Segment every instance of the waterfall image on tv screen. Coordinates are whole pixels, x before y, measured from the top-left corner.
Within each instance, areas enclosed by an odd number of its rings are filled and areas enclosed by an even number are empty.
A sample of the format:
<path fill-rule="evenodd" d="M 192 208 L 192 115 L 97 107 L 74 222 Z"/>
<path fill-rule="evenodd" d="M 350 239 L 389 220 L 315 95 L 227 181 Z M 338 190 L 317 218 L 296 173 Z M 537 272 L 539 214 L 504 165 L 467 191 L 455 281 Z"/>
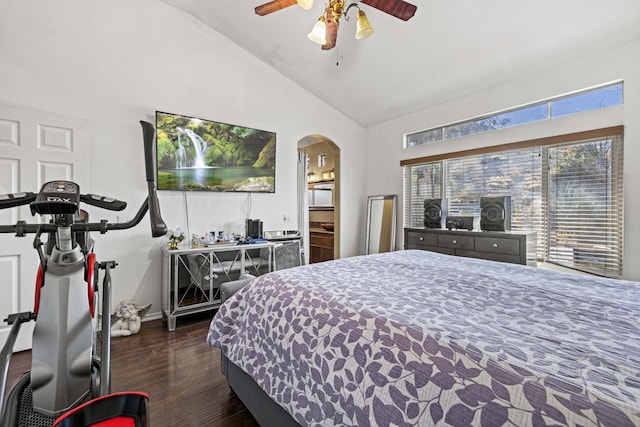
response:
<path fill-rule="evenodd" d="M 251 192 L 275 192 L 275 158 L 276 134 L 272 132 L 163 112 L 156 112 L 157 157 L 158 175 L 158 190 L 198 191 Z"/>

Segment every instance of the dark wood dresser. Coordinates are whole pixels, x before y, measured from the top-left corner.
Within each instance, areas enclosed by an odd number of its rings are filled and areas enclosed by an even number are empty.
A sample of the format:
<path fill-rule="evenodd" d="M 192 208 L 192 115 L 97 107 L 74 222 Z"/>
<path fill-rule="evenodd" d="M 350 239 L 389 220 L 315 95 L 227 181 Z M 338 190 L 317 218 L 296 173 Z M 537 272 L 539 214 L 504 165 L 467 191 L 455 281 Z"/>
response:
<path fill-rule="evenodd" d="M 527 265 L 536 266 L 536 256 L 537 236 L 535 232 L 513 232 L 452 230 L 427 228 L 404 228 L 404 248 L 426 250 L 452 255 L 486 259 L 490 260 Z"/>

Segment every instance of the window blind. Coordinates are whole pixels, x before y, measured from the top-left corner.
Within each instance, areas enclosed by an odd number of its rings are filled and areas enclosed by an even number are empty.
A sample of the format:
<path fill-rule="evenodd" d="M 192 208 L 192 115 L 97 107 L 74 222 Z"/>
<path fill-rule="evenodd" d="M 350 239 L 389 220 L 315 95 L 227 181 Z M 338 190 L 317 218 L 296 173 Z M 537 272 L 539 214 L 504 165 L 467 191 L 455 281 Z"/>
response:
<path fill-rule="evenodd" d="M 430 198 L 442 198 L 442 162 L 430 162 L 432 163 L 418 164 L 404 167 L 404 188 L 403 192 L 404 206 L 403 210 L 404 214 L 403 220 L 406 227 L 422 227 L 424 219 L 424 200 Z"/>
<path fill-rule="evenodd" d="M 449 203 L 449 211 L 451 215 L 465 215 L 480 216 L 480 197 L 512 196 L 512 230 L 519 230 L 527 229 L 540 232 L 540 202 L 541 182 L 537 179 L 541 166 L 541 154 L 539 149 L 529 149 L 481 155 L 445 161 L 445 180 L 448 184 L 445 193 Z"/>
<path fill-rule="evenodd" d="M 622 276 L 623 207 L 623 183 L 622 168 L 623 154 L 622 137 L 612 137 L 574 144 L 548 148 L 548 185 L 549 203 L 548 226 L 548 249 L 547 260 L 577 269 L 614 277 Z"/>
<path fill-rule="evenodd" d="M 622 273 L 622 190 L 623 136 L 615 136 L 600 136 L 586 140 L 566 142 L 568 138 L 559 137 L 560 143 L 522 144 L 517 149 L 496 151 L 484 150 L 476 154 L 450 158 L 442 158 L 429 162 L 420 163 L 406 162 L 404 169 L 404 226 L 423 227 L 424 211 L 424 199 L 447 197 L 449 215 L 480 216 L 480 197 L 511 196 L 511 222 L 513 231 L 536 231 L 538 236 L 538 259 L 609 277 L 620 277 Z"/>

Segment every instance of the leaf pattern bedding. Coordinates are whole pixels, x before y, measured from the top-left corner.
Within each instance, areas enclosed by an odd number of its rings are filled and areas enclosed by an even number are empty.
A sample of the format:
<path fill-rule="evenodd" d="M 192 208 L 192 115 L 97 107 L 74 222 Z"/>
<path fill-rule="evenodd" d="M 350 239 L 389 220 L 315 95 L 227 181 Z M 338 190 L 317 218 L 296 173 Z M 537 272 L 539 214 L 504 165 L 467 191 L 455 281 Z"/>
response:
<path fill-rule="evenodd" d="M 423 426 L 440 425 L 463 426 L 640 426 L 640 285 L 632 282 L 561 273 L 517 265 L 444 255 L 431 252 L 410 250 L 342 259 L 274 272 L 257 278 L 220 307 L 211 323 L 207 341 L 252 377 L 263 390 L 303 426 Z"/>

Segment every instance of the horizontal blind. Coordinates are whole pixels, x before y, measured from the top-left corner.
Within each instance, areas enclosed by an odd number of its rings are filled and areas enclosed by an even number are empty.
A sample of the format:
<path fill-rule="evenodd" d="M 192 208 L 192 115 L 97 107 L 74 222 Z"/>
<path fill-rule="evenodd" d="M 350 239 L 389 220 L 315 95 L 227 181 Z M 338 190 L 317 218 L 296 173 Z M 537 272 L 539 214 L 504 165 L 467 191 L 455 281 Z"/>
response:
<path fill-rule="evenodd" d="M 542 150 L 538 148 L 530 149 L 506 151 L 447 160 L 445 162 L 445 189 L 444 194 L 448 199 L 450 215 L 472 216 L 476 218 L 475 223 L 479 229 L 480 205 L 481 197 L 511 196 L 511 230 L 516 231 L 534 231 L 541 235 L 542 229 L 542 220 L 541 203 L 542 183 L 540 179 Z M 542 254 L 543 248 L 538 249 Z"/>
<path fill-rule="evenodd" d="M 459 216 L 474 216 L 476 227 L 479 227 L 480 207 L 480 197 L 511 196 L 511 222 L 513 231 L 542 231 L 541 212 L 541 183 L 540 178 L 542 149 L 536 148 L 487 154 L 406 166 L 404 170 L 405 177 L 404 190 L 404 225 L 412 227 L 422 227 L 424 218 L 424 199 L 446 197 L 448 201 L 448 215 Z"/>
<path fill-rule="evenodd" d="M 424 200 L 431 198 L 441 198 L 442 190 L 442 162 L 432 162 L 428 163 L 408 166 L 404 168 L 404 187 L 403 191 L 404 207 L 404 223 L 405 227 L 422 227 L 424 224 Z"/>
<path fill-rule="evenodd" d="M 623 261 L 623 145 L 622 126 L 589 132 L 591 138 L 568 142 L 570 136 L 584 137 L 587 133 L 557 136 L 555 145 L 544 139 L 538 147 L 520 147 L 516 149 L 491 152 L 487 150 L 456 158 L 440 158 L 424 163 L 407 162 L 404 166 L 404 224 L 408 227 L 423 227 L 425 199 L 446 197 L 448 201 L 448 215 L 480 217 L 480 197 L 511 196 L 511 222 L 513 231 L 536 231 L 538 238 L 537 258 L 584 271 L 610 277 L 621 277 Z M 611 136 L 602 136 L 605 131 L 613 131 Z M 479 219 L 474 223 L 479 227 Z"/>
<path fill-rule="evenodd" d="M 549 237 L 548 260 L 569 267 L 609 277 L 618 277 L 622 275 L 623 216 L 622 193 L 623 172 L 622 168 L 623 152 L 622 137 L 611 137 L 548 148 L 549 168 Z"/>

